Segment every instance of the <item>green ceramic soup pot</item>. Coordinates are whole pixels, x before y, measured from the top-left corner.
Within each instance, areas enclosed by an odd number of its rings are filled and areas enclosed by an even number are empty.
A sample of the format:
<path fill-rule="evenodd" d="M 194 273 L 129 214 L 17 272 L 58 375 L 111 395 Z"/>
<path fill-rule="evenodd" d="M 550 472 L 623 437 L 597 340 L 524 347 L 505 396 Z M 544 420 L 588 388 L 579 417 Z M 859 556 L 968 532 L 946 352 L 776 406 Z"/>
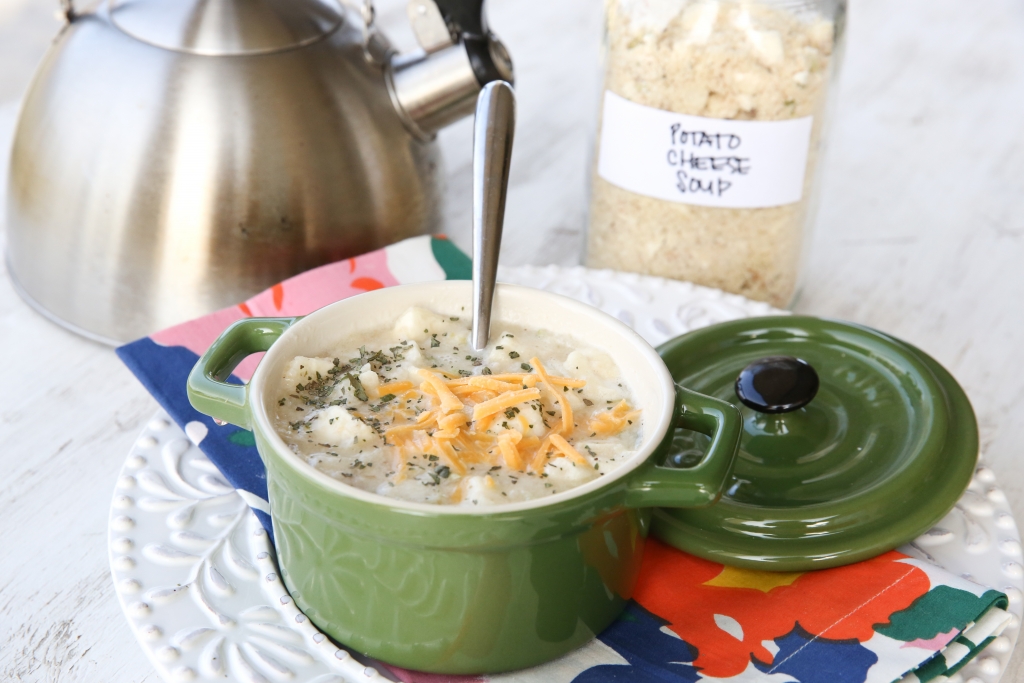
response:
<path fill-rule="evenodd" d="M 272 420 L 285 364 L 296 356 L 331 356 L 390 326 L 410 306 L 420 306 L 445 315 L 465 315 L 471 303 L 471 282 L 449 281 L 380 289 L 332 304 L 301 319 L 246 319 L 228 328 L 203 356 L 189 378 L 188 394 L 195 408 L 211 416 L 252 430 L 266 470 L 278 561 L 283 578 L 298 606 L 328 635 L 354 650 L 401 667 L 439 673 L 485 673 L 518 669 L 551 660 L 589 641 L 617 617 L 634 590 L 652 507 L 702 507 L 715 503 L 731 470 L 742 428 L 739 412 L 731 404 L 677 387 L 658 353 L 627 326 L 590 306 L 543 291 L 507 285 L 497 287 L 493 321 L 571 336 L 581 345 L 604 351 L 615 360 L 642 411 L 642 440 L 635 456 L 596 480 L 544 499 L 487 508 L 412 503 L 383 497 L 344 484 L 308 465 L 290 450 L 275 431 Z M 686 470 L 660 467 L 675 428 L 699 431 L 711 439 L 701 464 Z M 223 381 L 246 355 L 268 351 L 246 387 Z"/>

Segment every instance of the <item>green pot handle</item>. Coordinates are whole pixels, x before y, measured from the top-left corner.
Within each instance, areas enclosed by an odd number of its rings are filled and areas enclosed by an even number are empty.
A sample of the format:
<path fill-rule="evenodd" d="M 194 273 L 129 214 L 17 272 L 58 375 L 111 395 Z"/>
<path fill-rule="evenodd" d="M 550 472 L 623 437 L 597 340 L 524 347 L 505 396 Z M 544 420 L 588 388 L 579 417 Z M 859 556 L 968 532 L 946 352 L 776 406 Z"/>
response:
<path fill-rule="evenodd" d="M 187 395 L 192 406 L 200 412 L 221 421 L 233 424 L 246 429 L 252 429 L 248 402 L 248 385 L 231 384 L 225 381 L 242 360 L 254 353 L 266 351 L 298 318 L 248 318 L 236 322 L 227 328 L 202 356 L 190 373 L 187 383 Z"/>
<path fill-rule="evenodd" d="M 688 468 L 674 468 L 658 466 L 673 439 L 671 429 L 651 459 L 651 464 L 637 473 L 627 488 L 626 505 L 632 507 L 659 507 L 680 508 L 709 506 L 717 501 L 730 474 L 738 451 L 742 427 L 742 418 L 738 409 L 729 403 L 677 386 L 675 413 L 677 417 L 674 427 L 693 430 L 711 437 L 711 442 L 703 459 L 696 466 Z"/>

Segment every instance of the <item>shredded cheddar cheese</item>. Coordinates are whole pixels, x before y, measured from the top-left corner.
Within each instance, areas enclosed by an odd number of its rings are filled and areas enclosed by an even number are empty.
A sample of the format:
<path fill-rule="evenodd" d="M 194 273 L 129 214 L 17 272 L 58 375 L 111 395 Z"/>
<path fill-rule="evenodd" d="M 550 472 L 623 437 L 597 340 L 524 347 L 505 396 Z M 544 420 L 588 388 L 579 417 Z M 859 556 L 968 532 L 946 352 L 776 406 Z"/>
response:
<path fill-rule="evenodd" d="M 460 474 L 465 474 L 467 469 L 462 460 L 455 451 L 450 441 L 445 439 L 434 439 L 435 450 L 434 454 L 439 455 L 452 470 Z"/>
<path fill-rule="evenodd" d="M 599 436 L 610 436 L 620 433 L 630 425 L 632 421 L 638 418 L 640 411 L 634 410 L 623 400 L 613 408 L 607 411 L 600 413 L 588 423 L 588 429 L 593 433 Z"/>
<path fill-rule="evenodd" d="M 522 385 L 518 385 L 482 376 L 470 377 L 467 384 L 469 388 L 482 388 L 497 393 L 501 393 L 517 389 Z"/>
<path fill-rule="evenodd" d="M 452 413 L 438 420 L 438 424 L 441 429 L 446 430 L 454 429 L 469 422 L 469 417 L 464 413 Z"/>
<path fill-rule="evenodd" d="M 425 369 L 419 369 L 418 374 L 426 380 L 425 384 L 431 388 L 440 401 L 442 410 L 447 413 L 461 410 L 465 407 L 461 401 L 455 396 L 442 379 L 429 370 Z"/>
<path fill-rule="evenodd" d="M 498 437 L 498 446 L 504 462 L 507 467 L 513 470 L 520 471 L 523 469 L 523 465 L 521 456 L 512 437 L 509 434 L 509 432 L 505 432 Z"/>
<path fill-rule="evenodd" d="M 473 419 L 475 420 L 495 414 L 522 403 L 540 398 L 540 391 L 534 388 L 510 391 L 473 407 Z"/>
<path fill-rule="evenodd" d="M 533 471 L 538 473 L 542 471 L 547 462 L 548 454 L 552 447 L 550 434 L 542 440 L 530 464 L 530 466 Z"/>
<path fill-rule="evenodd" d="M 551 444 L 564 455 L 579 464 L 590 466 L 590 464 L 582 455 L 559 434 L 553 434 L 550 436 Z"/>
<path fill-rule="evenodd" d="M 546 371 L 538 358 L 534 357 L 531 362 L 537 370 L 539 375 L 555 396 L 562 413 L 562 422 L 561 433 L 565 435 L 570 435 L 574 428 L 572 409 L 567 399 L 559 392 L 554 390 L 552 383 L 552 379 L 547 375 Z"/>
<path fill-rule="evenodd" d="M 453 379 L 448 382 L 449 386 L 456 386 L 476 383 L 479 379 L 495 380 L 500 382 L 531 386 L 541 381 L 541 377 L 531 373 L 505 373 L 501 374 L 495 374 L 485 377 L 481 376 Z M 582 388 L 587 384 L 584 380 L 554 376 L 550 376 L 549 381 L 556 385 L 572 388 Z"/>
<path fill-rule="evenodd" d="M 456 473 L 465 474 L 467 462 L 492 462 L 496 459 L 510 470 L 542 472 L 553 452 L 566 457 L 577 464 L 591 467 L 590 462 L 568 440 L 575 428 L 572 409 L 562 387 L 585 387 L 585 381 L 549 375 L 538 357 L 529 360 L 536 373 L 512 373 L 445 380 L 429 370 L 421 369 L 418 373 L 424 380 L 419 389 L 432 404 L 411 421 L 390 427 L 385 433 L 385 442 L 395 447 L 398 453 L 396 463 L 397 481 L 404 479 L 409 455 L 419 451 L 438 457 Z M 522 435 L 530 425 L 522 411 L 517 416 L 520 429 L 504 429 L 494 435 L 490 430 L 497 416 L 510 409 L 532 401 L 539 401 L 544 409 L 541 389 L 528 384 L 541 385 L 561 412 L 560 421 L 542 437 Z M 600 413 L 588 423 L 587 429 L 597 435 L 613 435 L 622 431 L 639 413 L 622 400 L 618 405 Z M 412 382 L 394 382 L 389 388 L 404 391 L 412 389 Z M 401 411 L 395 408 L 394 415 L 400 415 Z"/>

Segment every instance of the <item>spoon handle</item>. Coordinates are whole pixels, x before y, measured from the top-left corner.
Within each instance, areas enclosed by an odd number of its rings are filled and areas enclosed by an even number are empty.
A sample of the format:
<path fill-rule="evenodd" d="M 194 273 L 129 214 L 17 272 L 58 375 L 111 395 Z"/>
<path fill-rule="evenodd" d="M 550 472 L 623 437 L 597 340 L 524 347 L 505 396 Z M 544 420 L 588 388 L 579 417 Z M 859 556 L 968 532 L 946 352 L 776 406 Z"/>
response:
<path fill-rule="evenodd" d="M 473 317 L 472 341 L 475 350 L 483 349 L 489 337 L 490 320 L 500 248 L 515 122 L 515 96 L 512 86 L 503 81 L 493 81 L 484 87 L 478 98 L 475 116 L 473 151 Z"/>

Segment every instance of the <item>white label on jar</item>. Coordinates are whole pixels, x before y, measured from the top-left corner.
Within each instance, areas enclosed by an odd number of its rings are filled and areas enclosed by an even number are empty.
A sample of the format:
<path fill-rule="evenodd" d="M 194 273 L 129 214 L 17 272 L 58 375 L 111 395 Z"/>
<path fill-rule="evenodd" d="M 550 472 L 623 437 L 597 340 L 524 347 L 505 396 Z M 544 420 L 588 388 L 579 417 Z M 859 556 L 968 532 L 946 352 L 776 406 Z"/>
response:
<path fill-rule="evenodd" d="M 776 121 L 751 121 L 716 119 L 679 114 L 634 103 L 607 90 L 605 94 L 598 174 L 608 182 L 635 193 L 664 200 L 695 205 L 731 208 L 763 208 L 799 202 L 802 198 L 813 117 Z"/>

